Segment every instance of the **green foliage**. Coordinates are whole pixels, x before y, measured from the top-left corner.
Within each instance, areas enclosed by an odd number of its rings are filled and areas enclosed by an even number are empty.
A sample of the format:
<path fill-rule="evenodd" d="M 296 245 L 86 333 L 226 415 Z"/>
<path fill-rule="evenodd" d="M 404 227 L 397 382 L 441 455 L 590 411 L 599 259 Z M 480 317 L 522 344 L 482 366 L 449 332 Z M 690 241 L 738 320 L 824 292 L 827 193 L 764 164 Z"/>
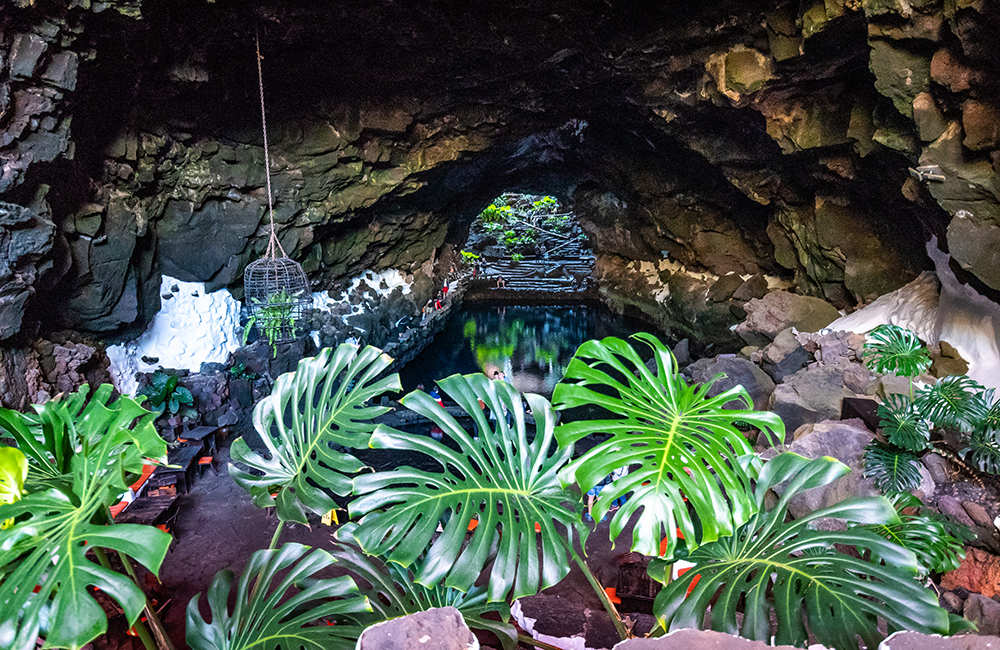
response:
<path fill-rule="evenodd" d="M 864 476 L 873 480 L 877 488 L 884 493 L 889 492 L 909 491 L 919 486 L 921 480 L 916 453 L 891 445 L 884 444 L 878 440 L 874 440 L 866 446 L 862 457 L 864 469 Z"/>
<path fill-rule="evenodd" d="M 0 521 L 14 521 L 0 532 L 0 647 L 22 650 L 34 649 L 37 636 L 45 637 L 47 647 L 81 647 L 106 631 L 107 623 L 104 611 L 87 590 L 96 586 L 119 603 L 131 625 L 146 605 L 145 595 L 133 582 L 94 561 L 91 549 L 112 549 L 135 559 L 156 575 L 169 546 L 170 535 L 151 527 L 127 524 L 107 526 L 108 508 L 127 488 L 126 473 L 141 471 L 144 457 L 165 459 L 166 446 L 151 424 L 155 416 L 130 397 L 112 400 L 113 386 L 103 384 L 90 397 L 88 387 L 35 407 L 34 415 L 0 408 L 0 429 L 15 440 L 29 462 L 24 494 L 19 500 L 0 506 Z"/>
<path fill-rule="evenodd" d="M 986 418 L 990 409 L 980 395 L 986 389 L 966 375 L 953 375 L 939 379 L 935 385 L 926 387 L 918 391 L 914 400 L 914 406 L 937 427 L 955 427 L 969 432 Z"/>
<path fill-rule="evenodd" d="M 470 628 L 488 631 L 496 635 L 502 643 L 504 650 L 514 650 L 517 643 L 517 634 L 514 626 L 508 623 L 510 614 L 508 605 L 501 602 L 488 602 L 486 586 L 475 586 L 465 592 L 439 585 L 429 588 L 415 583 L 413 572 L 393 563 L 386 564 L 362 552 L 351 544 L 341 543 L 334 546 L 330 552 L 337 563 L 350 571 L 356 581 L 361 580 L 360 592 L 368 598 L 374 612 L 353 614 L 347 618 L 362 628 L 383 621 L 433 608 L 450 606 L 457 608 Z M 349 537 L 354 528 L 354 524 L 348 524 L 338 529 L 337 537 Z M 490 612 L 499 612 L 502 622 L 483 616 Z"/>
<path fill-rule="evenodd" d="M 885 324 L 877 327 L 869 332 L 863 351 L 869 369 L 878 373 L 892 373 L 899 376 L 916 377 L 928 369 L 931 364 L 929 353 L 913 332 L 892 324 Z"/>
<path fill-rule="evenodd" d="M 897 512 L 898 522 L 865 525 L 865 527 L 880 536 L 914 553 L 922 568 L 921 573 L 925 575 L 930 572 L 943 573 L 957 569 L 965 555 L 963 543 L 975 537 L 967 527 L 961 526 L 965 531 L 965 535 L 958 537 L 952 534 L 952 527 L 943 517 L 914 514 L 910 515 L 902 513 L 905 508 L 919 508 L 923 505 L 920 500 L 908 493 L 898 492 L 887 495 Z M 877 555 L 873 555 L 873 560 L 881 559 Z"/>
<path fill-rule="evenodd" d="M 488 206 L 479 216 L 480 220 L 486 223 L 491 223 L 506 224 L 513 215 L 513 209 L 508 205 L 502 204 L 499 199 Z"/>
<path fill-rule="evenodd" d="M 236 587 L 234 607 L 230 610 L 229 604 L 234 576 L 230 570 L 220 571 L 212 580 L 207 595 L 212 621 L 207 623 L 198 608 L 199 594 L 192 599 L 186 610 L 186 642 L 194 650 L 247 650 L 251 648 L 262 650 L 353 650 L 362 628 L 339 622 L 359 612 L 372 611 L 368 599 L 356 594 L 356 587 L 351 577 L 318 578 L 317 573 L 333 565 L 333 558 L 323 550 L 310 551 L 309 547 L 289 542 L 279 549 L 257 551 L 251 557 Z M 313 624 L 323 619 L 337 620 L 337 625 Z M 291 591 L 296 585 L 300 588 L 297 592 Z"/>
<path fill-rule="evenodd" d="M 152 376 L 150 385 L 140 389 L 139 394 L 148 398 L 151 410 L 158 415 L 168 412 L 172 415 L 176 415 L 183 406 L 193 406 L 193 397 L 189 389 L 178 385 L 179 377 L 158 368 Z"/>
<path fill-rule="evenodd" d="M 753 515 L 757 507 L 751 496 L 753 449 L 735 425 L 738 420 L 760 428 L 767 437 L 784 440 L 784 424 L 775 413 L 752 411 L 752 399 L 740 385 L 710 398 L 711 383 L 690 386 L 680 374 L 673 355 L 657 338 L 641 332 L 633 337 L 651 348 L 656 368 L 655 375 L 627 342 L 613 337 L 582 344 L 552 398 L 557 409 L 563 410 L 585 405 L 601 406 L 619 417 L 615 419 L 578 421 L 560 425 L 555 432 L 560 445 L 568 446 L 591 433 L 604 432 L 611 437 L 580 456 L 560 475 L 564 485 L 575 482 L 585 492 L 619 467 L 632 466 L 632 472 L 604 487 L 592 513 L 595 519 L 603 517 L 613 500 L 630 495 L 611 521 L 610 534 L 614 540 L 634 515 L 640 513 L 634 528 L 632 549 L 645 555 L 659 556 L 661 539 L 668 538 L 666 556 L 674 554 L 679 528 L 689 549 L 730 535 Z M 723 405 L 737 399 L 745 408 L 727 410 Z"/>
<path fill-rule="evenodd" d="M 492 562 L 487 595 L 493 601 L 533 594 L 560 581 L 569 572 L 565 534 L 571 546 L 576 533 L 584 540 L 587 530 L 582 524 L 579 498 L 560 487 L 557 473 L 569 461 L 573 447 L 555 448 L 553 435 L 554 417 L 551 407 L 542 396 L 526 395 L 536 422 L 535 438 L 528 438 L 520 396 L 510 384 L 480 375 L 453 376 L 437 383 L 477 423 L 479 434 L 477 441 L 428 395 L 418 390 L 403 397 L 403 405 L 438 425 L 454 446 L 445 445 L 427 437 L 401 433 L 380 425 L 370 440 L 371 448 L 421 453 L 442 464 L 440 473 L 406 467 L 355 477 L 356 498 L 348 507 L 352 517 L 363 517 L 353 535 L 364 551 L 405 567 L 415 566 L 414 582 L 429 587 L 440 583 L 461 590 L 471 589 L 485 567 Z M 492 429 L 478 403 L 481 399 L 494 414 L 507 409 L 513 413 L 513 428 L 500 416 Z M 476 517 L 478 524 L 465 543 L 469 523 Z M 439 537 L 436 532 L 439 523 L 444 527 Z"/>
<path fill-rule="evenodd" d="M 920 451 L 926 448 L 929 442 L 930 431 L 926 420 L 908 397 L 894 394 L 888 396 L 884 402 L 878 407 L 879 424 L 889 443 L 900 448 L 913 451 Z"/>
<path fill-rule="evenodd" d="M 465 261 L 469 261 L 476 260 L 480 259 L 480 255 L 467 251 L 463 250 L 459 252 L 461 252 L 462 257 Z"/>
<path fill-rule="evenodd" d="M 1000 440 L 998 440 L 998 430 L 994 428 L 978 428 L 970 436 L 968 445 L 960 452 L 964 460 L 972 463 L 981 471 L 992 474 L 1000 474 Z"/>
<path fill-rule="evenodd" d="M 391 363 L 391 359 L 370 345 L 359 352 L 357 346 L 342 344 L 337 349 L 325 348 L 316 357 L 300 360 L 296 372 L 281 374 L 269 396 L 255 406 L 253 422 L 267 450 L 266 456 L 253 451 L 241 437 L 231 445 L 231 458 L 257 472 L 252 473 L 231 465 L 230 472 L 236 482 L 253 496 L 254 503 L 260 507 L 276 506 L 278 519 L 307 523 L 305 511 L 324 514 L 337 506 L 326 490 L 342 495 L 350 494 L 352 485 L 350 476 L 364 468 L 362 463 L 342 449 L 367 447 L 375 427 L 371 419 L 389 410 L 384 407 L 367 406 L 367 402 L 387 391 L 396 391 L 401 388 L 397 375 L 376 379 Z"/>
<path fill-rule="evenodd" d="M 243 379 L 252 381 L 258 379 L 259 375 L 246 367 L 242 362 L 240 362 L 229 368 L 228 371 L 230 375 L 233 379 Z"/>
<path fill-rule="evenodd" d="M 511 254 L 511 261 L 518 262 L 523 261 L 524 257 L 524 255 L 520 253 L 515 253 Z"/>
<path fill-rule="evenodd" d="M 891 629 L 908 629 L 931 634 L 948 634 L 952 629 L 948 614 L 938 606 L 936 596 L 916 580 L 921 568 L 914 554 L 860 527 L 839 531 L 810 530 L 810 524 L 821 517 L 833 517 L 857 524 L 898 524 L 898 519 L 890 503 L 882 498 L 853 498 L 786 523 L 787 502 L 802 490 L 827 484 L 850 470 L 832 458 L 807 459 L 786 452 L 766 463 L 754 490 L 758 512 L 733 536 L 699 547 L 687 559 L 696 566 L 661 591 L 654 603 L 654 613 L 666 629 L 702 628 L 707 610 L 711 608 L 711 629 L 779 645 L 807 646 L 811 632 L 818 643 L 841 650 L 857 650 L 859 636 L 870 649 L 878 646 L 882 638 L 877 619 L 884 618 Z M 765 491 L 785 481 L 790 481 L 776 506 L 769 513 L 763 510 Z M 859 559 L 835 550 L 835 544 L 849 545 L 883 562 Z M 778 624 L 772 631 L 771 618 Z"/>
<path fill-rule="evenodd" d="M 0 505 L 13 503 L 19 500 L 23 493 L 28 471 L 28 459 L 19 449 L 11 447 L 0 447 Z M 0 522 L 0 528 L 9 528 L 14 522 L 14 518 Z"/>
<path fill-rule="evenodd" d="M 302 328 L 296 317 L 295 307 L 300 301 L 299 297 L 284 290 L 268 295 L 267 299 L 253 298 L 255 309 L 251 310 L 251 314 L 244 328 L 242 341 L 245 346 L 253 327 L 266 339 L 273 352 L 273 357 L 277 357 L 277 343 L 298 338 L 302 332 Z"/>

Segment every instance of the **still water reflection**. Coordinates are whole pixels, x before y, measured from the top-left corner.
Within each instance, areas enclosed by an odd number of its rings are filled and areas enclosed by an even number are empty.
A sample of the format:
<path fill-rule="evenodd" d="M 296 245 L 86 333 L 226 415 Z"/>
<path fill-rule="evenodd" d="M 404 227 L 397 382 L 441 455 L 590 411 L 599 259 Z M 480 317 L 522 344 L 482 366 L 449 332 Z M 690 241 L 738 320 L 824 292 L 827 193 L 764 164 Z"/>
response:
<path fill-rule="evenodd" d="M 589 339 L 611 336 L 625 337 L 637 331 L 653 331 L 637 320 L 619 317 L 598 306 L 579 305 L 563 306 L 506 306 L 502 307 L 470 306 L 454 316 L 446 329 L 437 335 L 431 345 L 400 371 L 403 388 L 408 392 L 422 382 L 429 391 L 434 381 L 456 373 L 464 374 L 482 372 L 492 378 L 495 370 L 503 371 L 518 391 L 539 393 L 549 397 L 580 344 Z"/>

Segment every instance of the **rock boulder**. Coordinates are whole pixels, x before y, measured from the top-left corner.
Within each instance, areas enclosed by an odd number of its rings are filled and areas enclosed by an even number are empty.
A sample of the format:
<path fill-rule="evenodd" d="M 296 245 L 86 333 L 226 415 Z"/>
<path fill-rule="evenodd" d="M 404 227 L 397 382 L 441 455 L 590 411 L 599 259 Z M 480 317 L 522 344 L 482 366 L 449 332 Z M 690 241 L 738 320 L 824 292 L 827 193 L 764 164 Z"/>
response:
<path fill-rule="evenodd" d="M 795 294 L 785 291 L 774 291 L 758 300 L 750 300 L 744 307 L 747 314 L 746 320 L 738 325 L 735 330 L 748 344 L 763 346 L 774 340 L 781 331 L 793 327 L 800 331 L 812 332 L 825 327 L 839 317 L 837 309 L 825 301 L 817 298 Z"/>

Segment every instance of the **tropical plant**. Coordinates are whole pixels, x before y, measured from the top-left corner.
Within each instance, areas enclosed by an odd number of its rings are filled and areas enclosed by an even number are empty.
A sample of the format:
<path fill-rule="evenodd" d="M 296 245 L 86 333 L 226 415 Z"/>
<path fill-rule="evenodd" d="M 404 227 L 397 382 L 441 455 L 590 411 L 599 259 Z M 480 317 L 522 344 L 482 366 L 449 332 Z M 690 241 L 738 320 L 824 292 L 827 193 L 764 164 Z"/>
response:
<path fill-rule="evenodd" d="M 928 420 L 938 427 L 952 427 L 967 431 L 974 429 L 986 418 L 989 412 L 989 406 L 981 396 L 985 390 L 981 385 L 965 375 L 954 375 L 940 378 L 934 385 L 926 387 L 918 391 L 914 399 L 914 407 Z"/>
<path fill-rule="evenodd" d="M 526 394 L 537 427 L 533 440 L 528 438 L 520 396 L 510 384 L 480 375 L 452 376 L 437 383 L 475 422 L 479 432 L 478 440 L 465 431 L 436 401 L 420 390 L 403 397 L 402 405 L 434 422 L 458 449 L 429 438 L 401 433 L 380 425 L 371 438 L 369 446 L 421 453 L 441 464 L 441 473 L 405 467 L 355 477 L 356 499 L 348 506 L 352 518 L 361 518 L 352 536 L 364 551 L 405 567 L 415 566 L 414 582 L 429 587 L 440 584 L 462 590 L 470 589 L 492 561 L 487 598 L 498 601 L 533 594 L 560 581 L 570 570 L 570 556 L 585 567 L 573 547 L 575 536 L 586 539 L 578 497 L 560 487 L 557 473 L 570 459 L 572 447 L 554 448 L 554 413 L 544 397 Z M 494 413 L 513 412 L 513 428 L 501 417 L 491 427 L 478 403 L 480 399 Z M 477 523 L 467 543 L 463 543 L 474 519 Z M 435 534 L 440 523 L 444 527 L 440 537 Z"/>
<path fill-rule="evenodd" d="M 28 471 L 28 463 L 27 458 L 19 449 L 11 447 L 0 447 L 0 505 L 13 503 L 20 499 L 23 493 L 24 485 Z M 9 528 L 15 520 L 11 518 L 0 522 L 0 529 Z"/>
<path fill-rule="evenodd" d="M 198 605 L 200 594 L 195 595 L 188 605 L 186 613 L 186 642 L 194 650 L 274 650 L 292 648 L 310 650 L 353 650 L 362 628 L 344 622 L 348 616 L 371 610 L 369 600 L 359 594 L 351 577 L 317 578 L 317 574 L 333 564 L 333 558 L 326 552 L 295 543 L 288 543 L 277 549 L 261 550 L 253 553 L 236 586 L 234 607 L 229 609 L 234 574 L 226 569 L 215 575 L 208 589 L 207 597 L 212 619 L 210 623 L 203 618 Z M 314 624 L 325 619 L 332 619 L 336 624 Z"/>
<path fill-rule="evenodd" d="M 193 396 L 189 389 L 178 385 L 180 377 L 157 368 L 150 380 L 150 384 L 139 390 L 139 394 L 149 399 L 150 409 L 159 416 L 167 412 L 173 415 L 178 414 L 182 406 L 193 406 Z"/>
<path fill-rule="evenodd" d="M 417 584 L 412 571 L 394 563 L 384 563 L 364 553 L 351 544 L 340 542 L 329 551 L 335 562 L 349 571 L 356 581 L 361 580 L 360 593 L 366 596 L 372 608 L 373 612 L 353 614 L 346 618 L 360 627 L 438 607 L 453 607 L 459 610 L 469 627 L 490 632 L 498 638 L 505 650 L 513 650 L 517 643 L 516 629 L 507 621 L 510 615 L 509 606 L 503 602 L 488 602 L 486 586 L 480 585 L 464 591 L 438 585 L 430 588 Z M 336 531 L 338 538 L 351 538 L 354 524 L 347 524 Z M 486 617 L 495 612 L 502 620 Z"/>
<path fill-rule="evenodd" d="M 229 368 L 228 372 L 231 378 L 235 379 L 254 380 L 258 379 L 259 375 L 245 366 L 242 362 L 239 362 Z"/>
<path fill-rule="evenodd" d="M 90 396 L 88 387 L 37 406 L 33 415 L 0 408 L 0 429 L 14 440 L 29 461 L 22 495 L 17 501 L 0 505 L 0 521 L 13 521 L 0 532 L 0 647 L 22 650 L 33 648 L 39 635 L 45 638 L 46 647 L 81 647 L 106 631 L 107 623 L 104 611 L 87 589 L 97 587 L 119 603 L 132 626 L 147 605 L 145 595 L 134 582 L 112 570 L 104 549 L 117 551 L 126 565 L 132 557 L 156 575 L 170 544 L 170 536 L 154 527 L 126 524 L 109 526 L 109 508 L 127 488 L 126 474 L 140 471 L 145 458 L 166 459 L 166 445 L 151 425 L 155 415 L 127 396 L 113 399 L 113 386 L 103 385 Z"/>
<path fill-rule="evenodd" d="M 252 298 L 255 307 L 251 312 L 243 331 L 243 345 L 247 343 L 251 330 L 255 328 L 267 341 L 276 359 L 277 353 L 277 343 L 298 338 L 302 332 L 302 328 L 296 317 L 297 312 L 296 308 L 301 301 L 300 296 L 291 294 L 287 290 L 282 290 L 268 295 L 266 299 Z"/>
<path fill-rule="evenodd" d="M 874 373 L 892 373 L 900 376 L 915 377 L 926 371 L 931 366 L 931 360 L 928 352 L 913 332 L 892 324 L 885 324 L 876 327 L 868 333 L 863 350 L 867 365 Z"/>
<path fill-rule="evenodd" d="M 524 255 L 520 253 L 514 253 L 510 255 L 513 262 L 518 262 L 523 261 L 524 257 Z"/>
<path fill-rule="evenodd" d="M 480 259 L 480 255 L 468 251 L 460 250 L 463 260 L 468 261 L 472 261 Z"/>
<path fill-rule="evenodd" d="M 1000 442 L 997 429 L 993 428 L 980 428 L 973 431 L 969 439 L 968 445 L 960 452 L 963 458 L 972 463 L 981 471 L 993 474 L 1000 474 Z"/>
<path fill-rule="evenodd" d="M 572 462 L 560 475 L 564 486 L 576 482 L 584 492 L 620 467 L 629 466 L 632 471 L 604 487 L 592 513 L 595 520 L 604 517 L 614 499 L 629 497 L 611 520 L 610 535 L 616 539 L 636 513 L 632 550 L 651 556 L 661 555 L 661 540 L 667 539 L 665 555 L 670 558 L 676 549 L 679 530 L 689 550 L 731 534 L 757 511 L 751 483 L 760 464 L 744 434 L 734 424 L 740 421 L 759 428 L 772 443 L 784 441 L 785 426 L 775 413 L 752 411 L 752 399 L 740 385 L 710 397 L 713 380 L 703 385 L 691 385 L 681 376 L 672 353 L 655 337 L 640 332 L 632 337 L 651 348 L 655 369 L 654 373 L 628 343 L 616 337 L 582 344 L 552 396 L 557 409 L 563 410 L 586 405 L 602 406 L 619 418 L 577 421 L 559 425 L 555 433 L 560 445 L 567 446 L 592 433 L 603 432 L 611 436 Z M 735 399 L 744 408 L 728 409 L 724 406 Z"/>
<path fill-rule="evenodd" d="M 327 490 L 345 496 L 352 490 L 351 475 L 363 469 L 363 464 L 343 448 L 366 448 L 374 428 L 371 419 L 389 410 L 385 407 L 369 406 L 368 401 L 388 391 L 397 391 L 401 388 L 397 374 L 377 379 L 393 360 L 377 349 L 369 346 L 361 350 L 346 342 L 335 349 L 325 348 L 316 357 L 300 360 L 296 372 L 280 375 L 271 394 L 254 407 L 253 422 L 266 450 L 266 456 L 253 451 L 241 437 L 233 442 L 230 453 L 233 461 L 248 467 L 250 472 L 231 464 L 230 472 L 236 482 L 253 496 L 253 502 L 260 507 L 275 506 L 279 520 L 306 523 L 306 510 L 322 515 L 337 506 Z"/>
<path fill-rule="evenodd" d="M 879 407 L 880 426 L 888 444 L 873 442 L 865 449 L 864 462 L 866 476 L 874 477 L 880 489 L 892 491 L 911 489 L 919 482 L 915 454 L 928 449 L 932 428 L 957 430 L 964 445 L 957 453 L 975 464 L 982 471 L 1000 474 L 1000 441 L 996 438 L 1000 425 L 1000 401 L 994 402 L 994 393 L 966 375 L 954 375 L 941 378 L 932 385 L 922 387 L 914 393 L 912 378 L 929 368 L 930 360 L 927 351 L 912 332 L 894 325 L 882 325 L 871 331 L 865 345 L 866 363 L 874 372 L 894 372 L 911 378 L 909 395 L 889 395 Z"/>
<path fill-rule="evenodd" d="M 878 408 L 879 424 L 889 443 L 903 449 L 918 452 L 926 448 L 929 443 L 930 430 L 927 421 L 913 402 L 905 396 L 894 394 L 888 396 Z"/>
<path fill-rule="evenodd" d="M 864 469 L 864 476 L 873 480 L 875 487 L 884 493 L 913 490 L 919 486 L 921 479 L 918 464 L 918 456 L 913 452 L 890 444 L 886 444 L 876 439 L 871 442 L 865 447 L 862 457 Z"/>
<path fill-rule="evenodd" d="M 897 513 L 898 521 L 864 526 L 882 537 L 914 553 L 922 567 L 921 575 L 932 572 L 943 573 L 957 569 L 965 555 L 963 544 L 976 537 L 966 526 L 952 524 L 939 515 L 905 514 L 904 509 L 919 509 L 924 505 L 917 497 L 905 492 L 896 492 L 887 495 Z M 881 560 L 875 554 L 872 560 Z"/>
<path fill-rule="evenodd" d="M 842 650 L 857 650 L 859 637 L 870 648 L 878 646 L 883 636 L 878 627 L 879 617 L 887 621 L 890 630 L 906 629 L 933 634 L 949 634 L 963 624 L 938 606 L 936 597 L 916 580 L 922 568 L 913 553 L 859 526 L 841 532 L 810 529 L 815 520 L 829 516 L 855 524 L 899 524 L 893 505 L 883 498 L 854 498 L 786 523 L 788 501 L 803 490 L 827 484 L 850 471 L 844 464 L 827 457 L 811 460 L 785 452 L 766 462 L 754 490 L 757 512 L 734 535 L 699 547 L 686 559 L 696 565 L 660 592 L 654 603 L 654 612 L 664 629 L 702 628 L 710 608 L 711 629 L 780 645 L 807 646 L 811 633 L 819 643 Z M 775 507 L 768 513 L 764 508 L 766 491 L 789 481 Z M 860 558 L 836 551 L 835 545 L 853 546 L 868 557 Z M 662 565 L 651 565 L 650 572 L 662 570 Z"/>

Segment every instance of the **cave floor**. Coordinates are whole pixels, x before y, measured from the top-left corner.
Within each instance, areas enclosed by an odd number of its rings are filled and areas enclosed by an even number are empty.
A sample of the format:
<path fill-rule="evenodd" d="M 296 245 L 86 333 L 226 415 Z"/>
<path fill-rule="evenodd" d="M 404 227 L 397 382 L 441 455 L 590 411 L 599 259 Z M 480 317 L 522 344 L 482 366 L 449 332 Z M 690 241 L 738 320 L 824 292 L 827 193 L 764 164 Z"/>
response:
<path fill-rule="evenodd" d="M 158 604 L 163 622 L 177 649 L 185 648 L 185 610 L 192 597 L 199 592 L 203 615 L 207 616 L 208 610 L 204 595 L 214 575 L 227 568 L 239 576 L 253 552 L 267 547 L 278 523 L 274 515 L 253 505 L 250 496 L 231 479 L 228 473 L 229 449 L 223 446 L 216 454 L 218 472 L 207 469 L 196 480 L 189 493 L 177 497 L 178 508 L 172 531 L 174 540 L 160 571 L 160 584 L 148 573 L 144 581 L 149 592 Z M 525 614 L 539 620 L 537 627 L 557 636 L 586 633 L 588 647 L 611 647 L 616 640 L 614 629 L 582 572 L 574 565 L 570 575 L 558 584 L 535 597 L 537 601 L 525 607 Z M 607 523 L 599 523 L 587 541 L 587 562 L 604 585 L 614 585 L 618 575 L 618 559 L 628 550 L 632 532 L 630 525 L 613 545 L 609 539 Z M 320 524 L 310 526 L 286 524 L 281 535 L 281 543 L 297 542 L 323 549 L 333 540 L 334 528 Z M 111 617 L 108 635 L 94 643 L 95 650 L 111 649 L 140 650 L 142 646 L 138 639 L 124 634 L 124 617 Z M 639 625 L 651 626 L 652 618 L 647 616 Z M 565 609 L 571 609 L 576 616 L 566 616 Z"/>

